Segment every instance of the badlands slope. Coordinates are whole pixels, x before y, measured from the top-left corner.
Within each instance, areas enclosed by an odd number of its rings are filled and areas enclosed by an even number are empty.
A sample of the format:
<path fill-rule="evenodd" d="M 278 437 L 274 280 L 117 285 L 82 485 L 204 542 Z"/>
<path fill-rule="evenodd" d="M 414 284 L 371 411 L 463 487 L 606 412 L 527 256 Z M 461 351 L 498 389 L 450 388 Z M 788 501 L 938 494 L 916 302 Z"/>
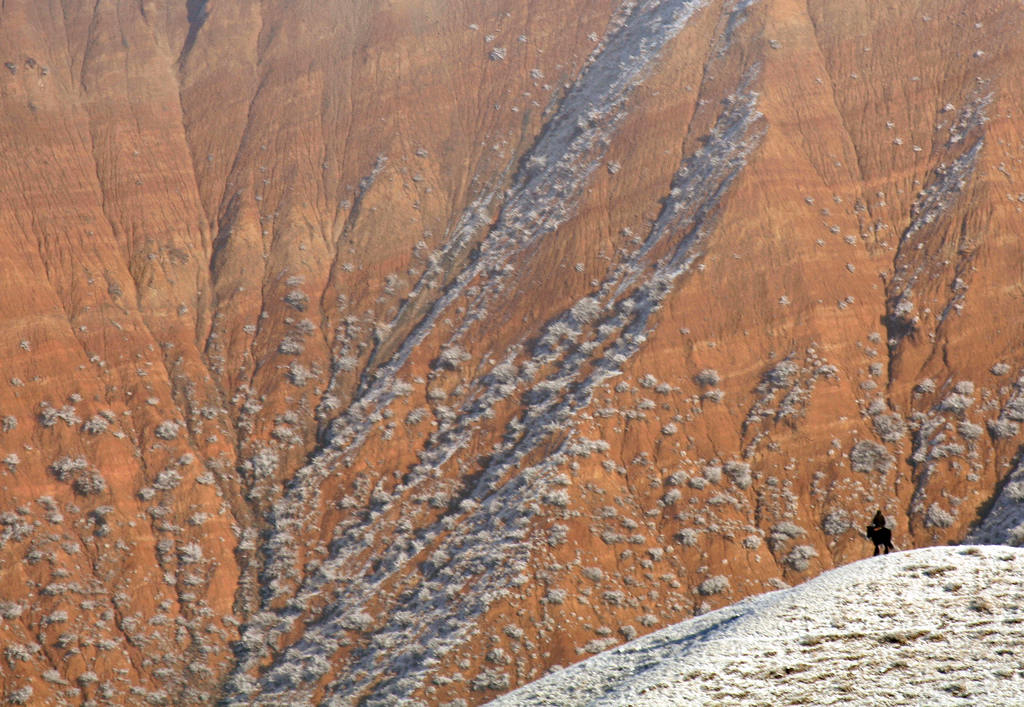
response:
<path fill-rule="evenodd" d="M 1018 0 L 299 0 L 4 0 L 0 5 L 0 696 L 14 704 L 476 704 L 642 634 L 861 559 L 870 550 L 858 531 L 882 507 L 904 549 L 964 540 L 1021 542 L 1024 342 L 1024 83 L 1024 8 Z"/>
<path fill-rule="evenodd" d="M 499 707 L 522 705 L 570 707 L 576 705 L 788 705 L 803 704 L 826 705 L 1004 705 L 1024 702 L 1024 667 L 1018 650 L 1024 638 L 1024 550 L 996 546 L 959 546 L 921 549 L 863 560 L 825 573 L 801 586 L 758 596 L 656 632 L 549 675 L 489 704 Z"/>

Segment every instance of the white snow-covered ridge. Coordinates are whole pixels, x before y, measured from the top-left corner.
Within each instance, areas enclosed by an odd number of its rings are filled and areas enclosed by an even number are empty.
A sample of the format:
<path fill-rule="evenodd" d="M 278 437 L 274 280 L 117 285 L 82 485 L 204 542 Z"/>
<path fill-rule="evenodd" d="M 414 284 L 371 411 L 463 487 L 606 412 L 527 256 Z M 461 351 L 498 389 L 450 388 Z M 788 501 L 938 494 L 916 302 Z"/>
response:
<path fill-rule="evenodd" d="M 493 701 L 491 705 L 709 705 L 713 704 L 916 705 L 1024 705 L 1024 663 L 1019 652 L 1024 640 L 1024 550 L 1005 546 L 955 546 L 928 548 L 875 557 L 835 569 L 801 585 L 755 597 L 650 634 L 545 677 Z"/>

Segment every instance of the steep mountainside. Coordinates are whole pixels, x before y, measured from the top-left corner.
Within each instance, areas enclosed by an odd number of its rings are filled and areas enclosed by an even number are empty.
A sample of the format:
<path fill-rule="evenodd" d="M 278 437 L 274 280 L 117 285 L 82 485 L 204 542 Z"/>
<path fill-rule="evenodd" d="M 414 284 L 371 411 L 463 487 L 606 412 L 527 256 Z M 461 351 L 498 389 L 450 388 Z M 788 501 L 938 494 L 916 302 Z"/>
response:
<path fill-rule="evenodd" d="M 0 694 L 13 703 L 294 704 L 478 703 L 626 639 L 863 557 L 870 549 L 858 530 L 882 507 L 902 549 L 961 540 L 1020 542 L 1019 452 L 1024 408 L 1023 146 L 1024 6 L 1014 0 L 870 2 L 762 0 L 103 0 L 92 2 L 9 0 L 0 7 L 0 393 Z"/>
<path fill-rule="evenodd" d="M 828 572 L 804 585 L 756 597 L 662 630 L 541 679 L 492 704 L 567 707 L 571 705 L 770 704 L 1002 705 L 1019 703 L 1024 696 L 1024 682 L 1016 649 L 1024 636 L 1020 603 L 1024 589 L 1021 571 L 1024 553 L 1013 548 L 975 547 L 931 548 L 870 559 Z"/>

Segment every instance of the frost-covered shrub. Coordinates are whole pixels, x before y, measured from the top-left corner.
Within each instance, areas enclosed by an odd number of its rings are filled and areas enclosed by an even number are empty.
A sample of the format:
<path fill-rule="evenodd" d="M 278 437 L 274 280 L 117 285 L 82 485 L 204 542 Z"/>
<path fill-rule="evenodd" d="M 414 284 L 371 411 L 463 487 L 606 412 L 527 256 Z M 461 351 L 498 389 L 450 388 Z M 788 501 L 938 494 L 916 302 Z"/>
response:
<path fill-rule="evenodd" d="M 984 429 L 979 425 L 966 421 L 961 421 L 957 426 L 958 433 L 966 440 L 975 440 L 981 437 L 984 431 Z"/>
<path fill-rule="evenodd" d="M 1024 481 L 1015 481 L 1006 484 L 1002 493 L 1014 501 L 1019 502 L 1024 501 Z"/>
<path fill-rule="evenodd" d="M 289 382 L 296 387 L 304 387 L 310 379 L 315 378 L 315 375 L 305 366 L 293 360 L 287 369 L 286 376 Z"/>
<path fill-rule="evenodd" d="M 32 698 L 34 691 L 31 685 L 26 685 L 8 693 L 6 697 L 6 702 L 17 705 L 24 705 L 29 704 Z"/>
<path fill-rule="evenodd" d="M 852 469 L 857 472 L 866 473 L 876 472 L 885 473 L 892 469 L 895 463 L 894 459 L 883 446 L 868 440 L 861 440 L 854 445 L 849 454 Z"/>
<path fill-rule="evenodd" d="M 709 596 L 723 593 L 730 589 L 730 585 L 728 577 L 721 575 L 716 575 L 706 579 L 698 585 L 697 589 L 699 594 L 703 596 Z"/>
<path fill-rule="evenodd" d="M 348 355 L 340 355 L 332 360 L 332 367 L 335 372 L 345 372 L 354 370 L 358 363 L 358 361 L 355 357 Z"/>
<path fill-rule="evenodd" d="M 3 462 L 7 467 L 10 472 L 16 472 L 17 468 L 21 461 L 19 456 L 15 453 L 10 453 L 4 457 Z"/>
<path fill-rule="evenodd" d="M 250 459 L 248 465 L 252 469 L 254 477 L 258 479 L 266 478 L 271 476 L 278 470 L 279 458 L 278 453 L 269 447 L 261 446 L 253 455 Z"/>
<path fill-rule="evenodd" d="M 344 629 L 352 631 L 363 632 L 367 630 L 373 623 L 373 617 L 365 612 L 354 612 L 343 617 L 340 624 Z"/>
<path fill-rule="evenodd" d="M 305 311 L 309 302 L 309 298 L 307 294 L 300 290 L 296 289 L 290 291 L 283 297 L 283 301 L 298 311 Z"/>
<path fill-rule="evenodd" d="M 415 426 L 424 420 L 429 413 L 428 408 L 420 407 L 412 410 L 408 413 L 405 419 L 405 424 L 409 426 Z"/>
<path fill-rule="evenodd" d="M 696 546 L 698 539 L 698 532 L 691 528 L 685 528 L 676 533 L 676 538 L 683 546 L 690 547 Z"/>
<path fill-rule="evenodd" d="M 560 524 L 554 524 L 551 528 L 548 535 L 547 541 L 550 546 L 555 547 L 559 546 L 567 542 L 569 529 L 568 526 Z"/>
<path fill-rule="evenodd" d="M 65 456 L 51 463 L 49 470 L 58 481 L 67 481 L 78 472 L 88 469 L 88 463 L 84 457 L 73 457 Z"/>
<path fill-rule="evenodd" d="M 1007 403 L 1001 415 L 1001 417 L 1016 421 L 1024 421 L 1024 396 L 1015 394 Z"/>
<path fill-rule="evenodd" d="M 597 319 L 601 313 L 601 305 L 597 300 L 591 297 L 585 297 L 577 302 L 570 310 L 571 315 L 581 324 L 591 323 Z"/>
<path fill-rule="evenodd" d="M 175 422 L 170 420 L 166 420 L 157 425 L 154 431 L 155 436 L 163 440 L 167 440 L 168 441 L 176 439 L 180 430 L 180 425 Z"/>
<path fill-rule="evenodd" d="M 789 521 L 783 521 L 774 525 L 768 538 L 768 542 L 769 546 L 773 552 L 778 552 L 791 540 L 805 535 L 806 531 L 801 527 Z"/>
<path fill-rule="evenodd" d="M 567 592 L 562 589 L 550 589 L 545 596 L 545 602 L 552 604 L 563 604 L 567 597 Z"/>
<path fill-rule="evenodd" d="M 485 658 L 487 661 L 498 665 L 507 665 L 512 662 L 511 658 L 507 652 L 502 648 L 498 646 L 493 646 L 486 653 Z"/>
<path fill-rule="evenodd" d="M 586 578 L 596 582 L 598 582 L 602 580 L 604 576 L 603 572 L 600 568 L 594 567 L 584 567 L 581 571 Z"/>
<path fill-rule="evenodd" d="M 665 486 L 670 487 L 682 485 L 687 479 L 685 472 L 678 470 L 668 476 L 663 482 Z"/>
<path fill-rule="evenodd" d="M 1024 522 L 1008 530 L 1007 541 L 1009 545 L 1016 547 L 1020 547 L 1024 546 Z"/>
<path fill-rule="evenodd" d="M 188 543 L 178 548 L 178 553 L 179 561 L 183 564 L 193 564 L 202 562 L 204 556 L 202 548 L 198 543 Z"/>
<path fill-rule="evenodd" d="M 564 489 L 556 489 L 558 490 L 549 491 L 545 494 L 543 499 L 545 503 L 554 506 L 564 508 L 568 507 L 570 500 L 568 492 Z"/>
<path fill-rule="evenodd" d="M 103 493 L 107 490 L 107 484 L 101 475 L 95 471 L 90 471 L 75 478 L 72 487 L 76 493 L 83 496 L 96 495 Z"/>
<path fill-rule="evenodd" d="M 470 359 L 470 354 L 464 350 L 461 346 L 453 344 L 442 349 L 435 361 L 435 367 L 450 370 L 455 370 L 461 363 Z"/>
<path fill-rule="evenodd" d="M 806 531 L 801 527 L 789 521 L 782 521 L 773 525 L 772 533 L 790 538 L 796 538 L 805 535 Z"/>
<path fill-rule="evenodd" d="M 615 590 L 611 590 L 603 592 L 602 597 L 603 601 L 608 604 L 614 606 L 621 606 L 625 604 L 626 600 L 625 594 L 623 592 Z"/>
<path fill-rule="evenodd" d="M 659 619 L 657 616 L 648 613 L 641 616 L 639 620 L 642 625 L 646 627 L 651 627 L 656 625 L 659 623 Z"/>
<path fill-rule="evenodd" d="M 650 374 L 645 374 L 640 378 L 638 382 L 641 387 L 647 389 L 651 389 L 655 388 L 658 384 L 658 380 L 654 376 Z"/>
<path fill-rule="evenodd" d="M 947 528 L 952 526 L 955 522 L 954 516 L 940 507 L 937 503 L 932 503 L 925 514 L 924 523 L 926 527 Z"/>
<path fill-rule="evenodd" d="M 893 414 L 879 414 L 872 417 L 872 424 L 877 435 L 883 440 L 887 442 L 894 443 L 899 441 L 906 435 L 906 426 L 901 416 L 895 413 Z"/>
<path fill-rule="evenodd" d="M 999 362 L 995 364 L 990 368 L 991 374 L 995 376 L 1002 376 L 1006 375 L 1011 372 L 1011 367 L 1007 364 L 1003 362 Z"/>
<path fill-rule="evenodd" d="M 5 657 L 9 665 L 13 666 L 18 662 L 27 662 L 32 660 L 33 655 L 39 652 L 41 648 L 38 644 L 32 643 L 27 645 L 16 643 L 10 643 L 5 646 L 4 652 Z"/>
<path fill-rule="evenodd" d="M 962 415 L 973 405 L 974 401 L 969 395 L 957 392 L 953 392 L 946 396 L 941 402 L 939 406 L 940 410 L 947 411 L 959 416 Z"/>
<path fill-rule="evenodd" d="M 593 639 L 583 646 L 582 649 L 576 649 L 580 652 L 585 652 L 595 654 L 607 650 L 618 643 L 618 639 L 609 637 L 605 638 Z"/>
<path fill-rule="evenodd" d="M 670 422 L 663 426 L 661 430 L 661 434 L 665 436 L 673 436 L 678 432 L 678 428 L 675 424 Z"/>
<path fill-rule="evenodd" d="M 489 690 L 507 690 L 510 685 L 510 680 L 507 674 L 498 671 L 493 669 L 485 669 L 474 678 L 470 683 L 471 689 L 476 691 Z"/>
<path fill-rule="evenodd" d="M 109 423 L 102 415 L 94 415 L 82 425 L 83 432 L 93 435 L 98 435 L 105 431 L 109 427 Z"/>
<path fill-rule="evenodd" d="M 298 339 L 293 336 L 286 336 L 280 341 L 278 348 L 279 353 L 287 355 L 299 355 L 303 353 L 304 349 L 303 343 Z"/>
<path fill-rule="evenodd" d="M 764 383 L 771 388 L 783 388 L 791 385 L 799 371 L 797 364 L 789 360 L 782 360 L 764 375 Z"/>
<path fill-rule="evenodd" d="M 525 633 L 522 628 L 513 624 L 508 624 L 502 629 L 505 635 L 514 640 L 520 641 L 524 639 Z"/>
<path fill-rule="evenodd" d="M 694 376 L 694 382 L 701 386 L 711 387 L 719 384 L 721 379 L 719 373 L 713 369 L 703 369 Z"/>
<path fill-rule="evenodd" d="M 580 437 L 572 439 L 567 442 L 565 448 L 565 453 L 569 455 L 583 458 L 587 458 L 593 453 L 604 453 L 610 451 L 610 444 L 604 440 L 600 439 L 589 439 Z"/>
<path fill-rule="evenodd" d="M 157 476 L 152 486 L 160 490 L 169 491 L 178 487 L 183 479 L 181 475 L 176 469 L 168 468 L 161 471 Z"/>
<path fill-rule="evenodd" d="M 58 409 L 54 408 L 47 402 L 42 402 L 39 418 L 42 425 L 47 428 L 51 428 L 59 421 L 63 421 L 70 427 L 79 424 L 81 421 L 72 405 L 66 405 Z"/>
<path fill-rule="evenodd" d="M 936 386 L 935 381 L 929 378 L 926 378 L 918 382 L 914 389 L 915 392 L 919 394 L 933 394 L 936 390 Z"/>
<path fill-rule="evenodd" d="M 932 447 L 928 456 L 929 459 L 942 459 L 950 457 L 959 457 L 964 455 L 965 451 L 964 446 L 957 443 L 944 443 L 937 444 Z"/>
<path fill-rule="evenodd" d="M 750 465 L 744 462 L 730 461 L 723 464 L 723 471 L 739 489 L 748 489 L 752 482 L 752 478 Z"/>
<path fill-rule="evenodd" d="M 762 540 L 760 536 L 751 534 L 745 537 L 742 541 L 742 546 L 749 550 L 755 550 L 759 549 L 762 543 Z"/>
<path fill-rule="evenodd" d="M 955 393 L 970 396 L 974 394 L 975 386 L 973 382 L 969 381 L 960 381 L 955 384 L 953 389 Z"/>
<path fill-rule="evenodd" d="M 664 495 L 662 499 L 662 503 L 666 506 L 672 505 L 678 502 L 682 495 L 680 491 L 676 488 L 673 488 Z"/>
<path fill-rule="evenodd" d="M 714 465 L 703 466 L 701 474 L 705 480 L 716 484 L 720 482 L 722 477 L 722 467 Z"/>
<path fill-rule="evenodd" d="M 18 422 L 16 417 L 12 415 L 7 415 L 2 418 L 2 423 L 0 423 L 0 428 L 4 432 L 10 432 L 17 428 Z"/>
<path fill-rule="evenodd" d="M 822 529 L 825 534 L 833 536 L 840 535 L 848 531 L 851 527 L 852 523 L 848 513 L 844 510 L 840 509 L 836 509 L 826 514 L 822 521 Z"/>
<path fill-rule="evenodd" d="M 987 425 L 989 431 L 994 439 L 1005 439 L 1016 436 L 1019 432 L 1020 428 L 1018 423 L 1001 417 L 997 419 L 988 420 Z"/>
<path fill-rule="evenodd" d="M 809 560 L 818 556 L 817 551 L 812 546 L 806 545 L 801 545 L 793 548 L 788 554 L 785 559 L 785 563 L 793 569 L 800 572 L 808 570 L 809 565 Z"/>

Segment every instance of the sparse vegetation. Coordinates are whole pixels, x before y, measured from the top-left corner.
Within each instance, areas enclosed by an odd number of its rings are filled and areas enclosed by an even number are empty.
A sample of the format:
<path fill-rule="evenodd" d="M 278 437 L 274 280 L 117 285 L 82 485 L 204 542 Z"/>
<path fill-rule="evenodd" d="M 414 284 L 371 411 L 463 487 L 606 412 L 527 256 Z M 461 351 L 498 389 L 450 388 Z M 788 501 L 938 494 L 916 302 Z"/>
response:
<path fill-rule="evenodd" d="M 864 473 L 886 473 L 894 467 L 895 461 L 891 454 L 882 446 L 869 440 L 861 440 L 854 445 L 849 454 L 852 469 L 857 472 Z"/>
<path fill-rule="evenodd" d="M 729 591 L 730 587 L 730 583 L 728 577 L 722 575 L 718 575 L 707 578 L 697 586 L 698 593 L 702 596 L 709 596 L 723 593 Z"/>

